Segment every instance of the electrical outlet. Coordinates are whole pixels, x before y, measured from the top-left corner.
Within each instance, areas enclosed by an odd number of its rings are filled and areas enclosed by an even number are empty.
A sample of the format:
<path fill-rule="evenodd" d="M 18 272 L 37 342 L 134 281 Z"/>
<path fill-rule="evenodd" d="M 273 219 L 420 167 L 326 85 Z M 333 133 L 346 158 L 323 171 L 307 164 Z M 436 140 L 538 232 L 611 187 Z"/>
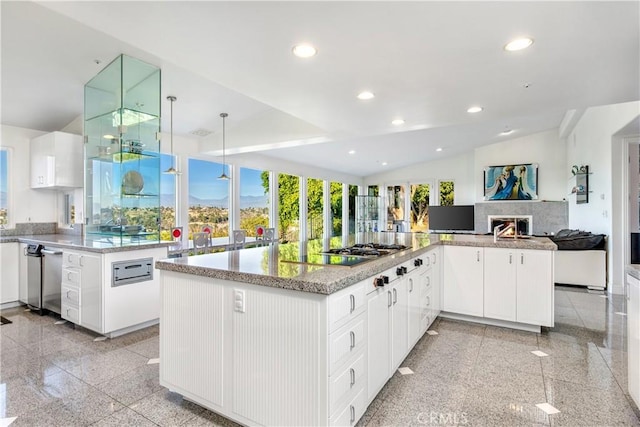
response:
<path fill-rule="evenodd" d="M 245 291 L 236 289 L 234 291 L 234 311 L 242 313 L 246 312 L 245 311 Z"/>

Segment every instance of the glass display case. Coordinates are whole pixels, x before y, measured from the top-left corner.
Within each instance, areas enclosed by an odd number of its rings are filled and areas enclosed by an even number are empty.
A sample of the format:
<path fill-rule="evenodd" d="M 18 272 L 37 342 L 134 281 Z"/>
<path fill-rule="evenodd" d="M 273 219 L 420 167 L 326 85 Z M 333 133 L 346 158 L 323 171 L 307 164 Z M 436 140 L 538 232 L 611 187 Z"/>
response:
<path fill-rule="evenodd" d="M 85 194 L 86 234 L 107 238 L 115 244 L 128 244 L 145 240 L 160 241 L 160 157 L 159 146 L 161 81 L 160 68 L 122 54 L 85 85 L 84 133 L 85 137 Z"/>
<path fill-rule="evenodd" d="M 376 196 L 361 196 L 356 196 L 356 232 L 375 232 L 379 231 L 379 219 L 380 197 Z"/>

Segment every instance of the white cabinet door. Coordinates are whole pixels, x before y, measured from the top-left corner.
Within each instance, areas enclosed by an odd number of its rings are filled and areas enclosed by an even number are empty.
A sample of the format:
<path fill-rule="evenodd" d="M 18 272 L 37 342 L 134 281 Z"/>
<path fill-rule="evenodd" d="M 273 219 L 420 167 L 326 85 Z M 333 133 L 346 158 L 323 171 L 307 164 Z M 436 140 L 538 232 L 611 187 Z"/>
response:
<path fill-rule="evenodd" d="M 422 335 L 421 321 L 424 308 L 422 304 L 424 303 L 424 296 L 426 291 L 425 286 L 421 281 L 423 280 L 423 276 L 427 270 L 423 268 L 424 269 L 418 269 L 407 277 L 408 305 L 408 342 L 409 348 L 412 348 Z"/>
<path fill-rule="evenodd" d="M 16 242 L 11 242 L 7 243 L 0 243 L 0 259 L 2 267 L 0 269 L 0 303 L 17 302 L 19 299 L 19 244 Z"/>
<path fill-rule="evenodd" d="M 483 248 L 466 246 L 444 246 L 444 266 L 443 277 L 444 281 L 443 292 L 443 310 L 449 312 L 483 317 Z"/>
<path fill-rule="evenodd" d="M 23 243 L 20 243 L 19 248 L 19 275 L 18 279 L 19 283 L 19 301 L 26 304 L 28 296 L 27 280 L 28 268 L 26 251 L 27 249 L 27 244 Z"/>
<path fill-rule="evenodd" d="M 627 274 L 627 317 L 628 351 L 628 383 L 629 393 L 637 405 L 640 406 L 640 281 Z"/>
<path fill-rule="evenodd" d="M 391 349 L 392 353 L 391 360 L 392 364 L 390 369 L 391 374 L 397 369 L 408 353 L 409 347 L 408 334 L 408 280 L 404 277 L 397 281 L 392 288 L 392 305 L 391 309 L 392 325 L 392 344 Z"/>
<path fill-rule="evenodd" d="M 516 306 L 516 321 L 523 323 L 553 327 L 553 298 L 554 292 L 553 269 L 553 252 L 541 250 L 518 250 L 516 261 L 517 265 L 516 290 L 517 301 Z"/>
<path fill-rule="evenodd" d="M 88 253 L 82 255 L 81 261 L 82 267 L 80 291 L 81 295 L 80 316 L 81 322 L 81 326 L 99 332 L 103 332 L 102 311 L 102 280 L 103 276 L 102 267 L 102 256 Z"/>
<path fill-rule="evenodd" d="M 431 273 L 430 277 L 431 293 L 431 306 L 434 318 L 438 316 L 442 307 L 442 247 L 437 247 L 428 252 L 430 260 Z"/>
<path fill-rule="evenodd" d="M 390 359 L 390 320 L 389 315 L 392 302 L 392 292 L 390 287 L 378 288 L 374 293 L 370 294 L 367 303 L 367 354 L 368 358 L 367 379 L 367 393 L 368 401 L 371 401 L 377 394 L 389 378 L 390 368 L 391 364 Z"/>
<path fill-rule="evenodd" d="M 516 321 L 516 257 L 520 255 L 515 250 L 499 248 L 484 248 L 484 317 L 510 321 Z"/>
<path fill-rule="evenodd" d="M 31 188 L 81 188 L 83 184 L 83 145 L 81 136 L 60 132 L 53 132 L 30 140 Z"/>

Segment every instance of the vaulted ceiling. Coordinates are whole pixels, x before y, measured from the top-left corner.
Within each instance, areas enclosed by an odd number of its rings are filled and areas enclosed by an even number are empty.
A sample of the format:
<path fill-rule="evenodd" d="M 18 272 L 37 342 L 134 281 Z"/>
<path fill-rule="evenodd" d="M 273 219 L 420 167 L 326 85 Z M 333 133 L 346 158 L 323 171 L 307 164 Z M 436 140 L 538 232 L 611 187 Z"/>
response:
<path fill-rule="evenodd" d="M 640 10 L 638 1 L 582 2 L 278 2 L 140 1 L 2 2 L 2 123 L 46 131 L 59 130 L 83 113 L 83 85 L 121 52 L 162 67 L 162 99 L 175 94 L 174 133 L 194 136 L 196 130 L 212 132 L 200 140 L 201 151 L 219 155 L 220 112 L 228 112 L 227 139 L 230 153 L 253 152 L 361 176 L 448 156 L 483 145 L 558 127 L 568 109 L 581 111 L 591 106 L 640 100 Z M 502 49 L 507 42 L 524 35 L 535 40 L 530 48 L 512 53 Z M 315 45 L 318 54 L 305 60 L 292 55 L 292 47 L 302 41 Z M 365 89 L 376 95 L 365 102 L 355 96 Z M 484 110 L 472 115 L 466 110 L 476 104 Z M 167 129 L 168 117 L 165 113 L 162 126 Z M 400 117 L 405 124 L 390 124 Z M 507 128 L 514 133 L 500 135 Z"/>

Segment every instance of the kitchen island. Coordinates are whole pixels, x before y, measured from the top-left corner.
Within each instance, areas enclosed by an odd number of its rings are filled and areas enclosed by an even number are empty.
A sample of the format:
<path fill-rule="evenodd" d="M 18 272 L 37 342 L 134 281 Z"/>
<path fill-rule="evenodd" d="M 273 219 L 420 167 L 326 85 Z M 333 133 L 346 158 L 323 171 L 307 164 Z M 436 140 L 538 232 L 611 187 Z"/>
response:
<path fill-rule="evenodd" d="M 88 237 L 66 234 L 4 236 L 0 239 L 3 259 L 2 303 L 13 305 L 27 302 L 28 271 L 25 253 L 27 245 L 41 245 L 61 252 L 61 271 L 56 272 L 61 279 L 60 293 L 61 305 L 61 317 L 73 323 L 109 337 L 113 337 L 158 323 L 160 310 L 159 283 L 158 273 L 154 274 L 154 262 L 167 257 L 168 242 L 137 240 L 131 241 L 118 237 L 116 241 L 112 238 L 102 236 Z M 13 273 L 14 280 L 6 280 L 3 275 Z M 4 262 L 13 259 L 14 263 Z M 130 273 L 135 271 L 135 278 Z"/>
<path fill-rule="evenodd" d="M 552 262 L 555 245 L 545 238 L 493 242 L 493 236 L 434 235 L 403 233 L 363 233 L 344 239 L 272 245 L 244 250 L 158 261 L 161 279 L 160 381 L 162 385 L 216 412 L 246 425 L 354 425 L 409 352 L 439 314 L 448 295 L 448 263 L 456 260 L 446 256 L 449 248 L 466 249 L 482 260 L 485 249 L 508 251 L 513 263 L 519 255 L 528 265 L 530 253 L 545 253 Z M 340 265 L 321 253 L 328 249 L 363 242 L 404 244 L 410 248 L 386 256 L 349 266 Z M 544 284 L 544 303 L 553 302 L 553 270 L 549 268 L 551 281 Z M 549 313 L 545 305 L 544 321 L 548 323 Z M 473 320 L 480 321 L 485 317 L 476 315 Z"/>

